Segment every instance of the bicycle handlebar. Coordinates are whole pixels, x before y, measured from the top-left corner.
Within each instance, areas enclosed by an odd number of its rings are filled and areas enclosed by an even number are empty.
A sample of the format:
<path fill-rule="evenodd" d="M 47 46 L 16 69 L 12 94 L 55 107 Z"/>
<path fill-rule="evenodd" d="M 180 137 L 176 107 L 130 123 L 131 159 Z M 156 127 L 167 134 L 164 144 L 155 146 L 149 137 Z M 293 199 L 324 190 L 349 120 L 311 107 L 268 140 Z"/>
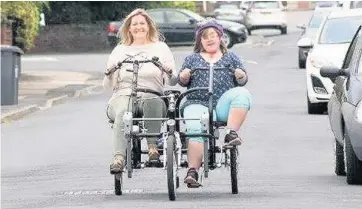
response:
<path fill-rule="evenodd" d="M 119 62 L 113 67 L 108 70 L 108 71 L 104 74 L 108 76 L 109 75 L 112 73 L 113 73 L 118 69 L 122 67 L 122 64 L 126 63 L 133 64 L 137 64 L 137 65 L 141 63 L 152 63 L 161 70 L 169 75 L 172 75 L 172 72 L 167 71 L 165 66 L 163 66 L 161 62 L 160 62 L 158 57 L 152 57 L 152 59 L 150 60 L 134 60 L 132 61 L 128 60 L 124 60 L 120 62 Z M 128 72 L 133 72 L 133 70 L 131 70 L 127 69 Z"/>
<path fill-rule="evenodd" d="M 238 85 L 243 86 L 248 82 L 248 78 L 247 73 L 245 77 L 241 79 L 237 79 L 235 78 L 236 83 L 238 83 Z M 225 67 L 219 68 L 213 68 L 213 70 L 219 70 L 228 69 L 230 72 L 235 73 L 236 69 L 230 67 L 230 65 L 226 65 Z M 208 71 L 211 69 L 209 68 L 192 68 L 190 72 L 190 76 L 191 75 L 196 72 L 195 71 L 199 70 L 203 70 Z"/>

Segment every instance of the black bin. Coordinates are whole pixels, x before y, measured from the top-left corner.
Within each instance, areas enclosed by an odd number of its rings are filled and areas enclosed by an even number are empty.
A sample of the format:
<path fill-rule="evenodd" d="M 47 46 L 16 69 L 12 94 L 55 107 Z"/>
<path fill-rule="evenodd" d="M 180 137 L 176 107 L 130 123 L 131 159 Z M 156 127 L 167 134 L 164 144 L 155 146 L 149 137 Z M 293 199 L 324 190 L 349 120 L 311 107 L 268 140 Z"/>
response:
<path fill-rule="evenodd" d="M 25 54 L 21 49 L 15 46 L 1 45 L 1 105 L 18 105 L 19 82 L 21 71 L 21 55 Z"/>

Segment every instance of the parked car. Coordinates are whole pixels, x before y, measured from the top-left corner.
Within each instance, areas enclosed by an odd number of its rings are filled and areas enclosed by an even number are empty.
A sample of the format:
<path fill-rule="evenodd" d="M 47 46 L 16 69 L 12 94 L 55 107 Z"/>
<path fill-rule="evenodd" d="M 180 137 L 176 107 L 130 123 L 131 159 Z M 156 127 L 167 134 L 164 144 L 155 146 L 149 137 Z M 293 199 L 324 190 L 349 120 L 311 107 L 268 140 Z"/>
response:
<path fill-rule="evenodd" d="M 220 4 L 214 11 L 215 17 L 216 19 L 225 20 L 226 20 L 243 24 L 245 24 L 245 15 L 241 9 L 235 4 Z"/>
<path fill-rule="evenodd" d="M 320 75 L 320 68 L 325 65 L 333 65 L 341 68 L 346 53 L 353 37 L 357 29 L 362 22 L 362 10 L 343 10 L 331 12 L 323 21 L 318 31 L 312 48 L 308 55 L 306 63 L 306 75 L 307 97 L 307 106 L 309 114 L 323 114 L 327 109 L 327 104 L 330 98 L 334 85 L 330 79 L 325 78 Z"/>
<path fill-rule="evenodd" d="M 316 10 L 322 8 L 333 8 L 340 7 L 343 5 L 338 1 L 318 1 L 316 2 L 315 3 L 315 8 Z"/>
<path fill-rule="evenodd" d="M 156 9 L 150 9 L 146 12 L 150 15 L 165 38 L 165 42 L 170 45 L 193 45 L 195 40 L 195 30 L 198 22 L 204 21 L 205 18 L 194 12 L 184 9 L 160 8 Z M 223 26 L 225 32 L 223 37 L 224 41 L 228 48 L 231 48 L 234 44 L 238 43 L 242 43 L 246 41 L 247 37 L 247 30 L 245 26 L 241 24 L 234 22 L 222 20 L 217 20 L 217 22 Z M 109 24 L 108 29 L 108 39 L 112 47 L 119 42 L 120 34 L 118 32 L 122 24 L 122 21 L 114 21 Z"/>
<path fill-rule="evenodd" d="M 362 8 L 362 1 L 341 1 L 343 9 L 349 10 L 351 9 L 355 9 Z"/>
<path fill-rule="evenodd" d="M 309 52 L 312 47 L 313 43 L 319 27 L 323 20 L 325 16 L 327 16 L 330 12 L 338 10 L 342 10 L 341 9 L 340 7 L 332 7 L 334 8 L 323 9 L 314 11 L 307 25 L 298 25 L 297 27 L 303 30 L 302 34 L 297 43 L 298 49 L 298 60 L 299 68 L 305 68 L 306 64 L 306 60 Z"/>
<path fill-rule="evenodd" d="M 321 75 L 330 79 L 335 82 L 333 93 L 328 104 L 328 113 L 330 125 L 335 137 L 335 173 L 338 175 L 347 175 L 347 184 L 362 184 L 362 30 L 360 26 L 355 36 L 350 45 L 341 68 L 339 68 L 332 66 L 324 66 L 321 70 Z"/>
<path fill-rule="evenodd" d="M 249 5 L 248 9 L 246 11 L 246 16 L 245 23 L 248 30 L 249 35 L 251 35 L 252 30 L 263 29 L 279 29 L 281 32 L 281 34 L 287 34 L 287 21 L 285 12 L 286 8 L 283 6 L 281 1 L 252 1 Z"/>

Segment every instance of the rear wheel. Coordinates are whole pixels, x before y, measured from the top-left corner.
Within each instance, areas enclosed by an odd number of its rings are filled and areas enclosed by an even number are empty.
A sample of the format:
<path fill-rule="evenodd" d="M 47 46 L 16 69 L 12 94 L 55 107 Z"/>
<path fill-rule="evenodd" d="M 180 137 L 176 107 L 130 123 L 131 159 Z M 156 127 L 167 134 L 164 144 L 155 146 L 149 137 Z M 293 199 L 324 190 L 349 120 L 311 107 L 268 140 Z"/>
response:
<path fill-rule="evenodd" d="M 177 181 L 175 169 L 175 160 L 174 156 L 175 146 L 175 137 L 174 135 L 170 135 L 167 139 L 167 174 L 168 190 L 169 200 L 174 201 L 176 198 L 176 193 Z"/>
<path fill-rule="evenodd" d="M 287 27 L 282 27 L 280 30 L 282 35 L 288 34 L 287 33 Z"/>
<path fill-rule="evenodd" d="M 237 162 L 237 149 L 238 148 L 234 147 L 230 149 L 230 162 L 231 180 L 231 184 L 232 194 L 238 194 L 238 184 L 237 173 L 238 175 L 237 169 L 238 171 Z"/>

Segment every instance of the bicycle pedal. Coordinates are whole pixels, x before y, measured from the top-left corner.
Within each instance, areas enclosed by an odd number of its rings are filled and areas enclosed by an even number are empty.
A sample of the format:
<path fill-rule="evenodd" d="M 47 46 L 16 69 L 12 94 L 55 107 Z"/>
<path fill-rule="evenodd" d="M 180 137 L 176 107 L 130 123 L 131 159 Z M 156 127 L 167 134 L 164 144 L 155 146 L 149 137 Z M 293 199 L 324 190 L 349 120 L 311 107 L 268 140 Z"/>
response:
<path fill-rule="evenodd" d="M 111 175 L 115 175 L 120 174 L 124 171 L 122 170 L 117 170 L 119 169 L 115 170 L 112 170 L 111 168 L 110 173 Z"/>
<path fill-rule="evenodd" d="M 188 189 L 189 188 L 197 188 L 202 187 L 202 184 L 201 184 L 197 182 L 198 183 L 190 184 L 191 183 L 187 184 Z"/>

